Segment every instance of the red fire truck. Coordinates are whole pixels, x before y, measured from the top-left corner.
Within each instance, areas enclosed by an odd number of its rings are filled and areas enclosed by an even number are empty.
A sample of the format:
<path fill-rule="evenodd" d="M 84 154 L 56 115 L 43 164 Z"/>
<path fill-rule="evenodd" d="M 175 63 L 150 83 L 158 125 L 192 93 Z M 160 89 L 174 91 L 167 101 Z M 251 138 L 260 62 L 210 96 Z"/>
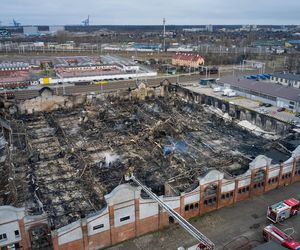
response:
<path fill-rule="evenodd" d="M 280 221 L 282 221 L 292 216 L 297 214 L 299 211 L 299 206 L 300 202 L 297 200 L 293 198 L 290 198 L 283 201 L 277 203 L 273 205 L 268 207 L 267 216 L 268 219 L 274 223 L 276 223 Z"/>
<path fill-rule="evenodd" d="M 274 225 L 270 224 L 271 225 L 266 226 L 263 231 L 263 236 L 265 241 L 269 241 L 272 240 L 289 249 L 294 250 L 300 250 L 300 244 L 287 235 L 276 227 Z"/>

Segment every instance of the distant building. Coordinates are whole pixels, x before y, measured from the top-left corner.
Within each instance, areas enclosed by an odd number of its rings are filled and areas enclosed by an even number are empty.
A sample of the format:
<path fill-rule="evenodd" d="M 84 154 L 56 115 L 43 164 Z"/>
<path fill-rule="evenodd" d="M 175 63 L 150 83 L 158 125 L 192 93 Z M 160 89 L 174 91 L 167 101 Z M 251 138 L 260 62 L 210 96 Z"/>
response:
<path fill-rule="evenodd" d="M 274 73 L 271 78 L 271 82 L 280 84 L 286 86 L 288 86 L 296 88 L 300 88 L 300 74 L 293 74 L 281 72 L 279 73 Z"/>
<path fill-rule="evenodd" d="M 0 76 L 14 76 L 15 73 L 20 72 L 26 72 L 26 74 L 29 70 L 29 65 L 28 63 L 18 62 L 11 62 L 7 63 L 0 63 Z"/>
<path fill-rule="evenodd" d="M 25 86 L 29 85 L 29 65 L 28 63 L 20 62 L 7 62 L 5 63 L 0 63 L 0 87 L 10 87 Z"/>
<path fill-rule="evenodd" d="M 184 53 L 177 53 L 173 56 L 172 61 L 172 65 L 189 67 L 194 68 L 198 68 L 199 66 L 204 64 L 204 61 L 203 57 L 198 54 Z"/>
<path fill-rule="evenodd" d="M 213 25 L 206 25 L 206 30 L 210 32 L 213 32 Z"/>
<path fill-rule="evenodd" d="M 65 31 L 65 27 L 63 26 L 49 26 L 49 33 L 52 34 L 56 34 L 56 33 L 61 31 Z"/>
<path fill-rule="evenodd" d="M 0 32 L 0 38 L 10 38 L 11 36 L 11 32 L 8 30 L 6 29 L 2 29 L 1 27 Z"/>
<path fill-rule="evenodd" d="M 295 112 L 300 112 L 300 89 L 296 89 L 291 87 L 283 86 L 271 82 L 261 81 L 256 81 L 250 80 L 240 77 L 227 76 L 222 78 L 216 83 L 223 87 L 232 89 L 239 95 L 247 98 L 252 100 L 271 104 L 278 107 L 283 107 L 291 110 Z"/>
<path fill-rule="evenodd" d="M 23 34 L 26 36 L 36 36 L 40 35 L 39 31 L 37 26 L 24 26 L 23 29 Z"/>

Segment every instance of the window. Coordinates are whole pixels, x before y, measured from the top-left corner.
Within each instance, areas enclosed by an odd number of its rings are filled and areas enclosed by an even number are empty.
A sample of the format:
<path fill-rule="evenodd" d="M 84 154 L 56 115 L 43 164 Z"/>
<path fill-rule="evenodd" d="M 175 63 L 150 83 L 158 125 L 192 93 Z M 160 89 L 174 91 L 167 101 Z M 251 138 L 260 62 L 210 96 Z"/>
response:
<path fill-rule="evenodd" d="M 120 222 L 122 222 L 130 219 L 130 216 L 128 216 L 120 218 Z"/>
<path fill-rule="evenodd" d="M 100 224 L 95 226 L 94 225 L 93 230 L 96 230 L 104 227 L 104 224 Z"/>
<path fill-rule="evenodd" d="M 199 204 L 197 203 L 195 203 L 195 208 L 198 208 Z"/>
<path fill-rule="evenodd" d="M 189 205 L 185 205 L 185 211 L 188 211 L 189 209 Z"/>
<path fill-rule="evenodd" d="M 0 240 L 6 240 L 7 238 L 7 237 L 6 233 L 2 233 L 4 234 L 0 234 Z"/>
<path fill-rule="evenodd" d="M 191 211 L 193 208 L 194 210 L 194 205 L 192 203 L 190 206 Z"/>
<path fill-rule="evenodd" d="M 15 230 L 14 232 L 16 237 L 20 237 L 19 230 Z"/>

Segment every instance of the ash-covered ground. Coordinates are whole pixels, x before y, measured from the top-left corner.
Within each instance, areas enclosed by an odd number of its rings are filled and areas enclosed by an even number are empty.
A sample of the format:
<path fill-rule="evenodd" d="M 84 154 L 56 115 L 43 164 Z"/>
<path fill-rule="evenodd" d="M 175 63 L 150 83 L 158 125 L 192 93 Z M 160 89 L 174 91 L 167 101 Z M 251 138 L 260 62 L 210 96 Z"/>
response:
<path fill-rule="evenodd" d="M 25 206 L 29 214 L 38 214 L 44 211 L 48 213 L 53 226 L 58 228 L 76 220 L 83 214 L 88 214 L 105 207 L 104 195 L 109 193 L 118 185 L 124 182 L 124 175 L 129 168 L 133 169 L 135 176 L 159 195 L 165 194 L 165 183 L 172 185 L 173 195 L 185 191 L 190 191 L 198 185 L 197 177 L 211 169 L 219 169 L 225 172 L 227 177 L 231 178 L 246 171 L 250 161 L 260 154 L 275 156 L 277 162 L 285 160 L 289 157 L 289 153 L 283 150 L 278 143 L 293 151 L 293 143 L 285 144 L 283 140 L 273 141 L 264 139 L 236 126 L 233 122 L 227 123 L 221 118 L 207 111 L 199 104 L 189 104 L 175 97 L 169 97 L 140 102 L 134 102 L 115 100 L 95 100 L 92 104 L 73 109 L 16 117 L 19 121 L 21 133 L 14 141 L 15 145 L 15 153 L 12 158 L 15 173 L 13 182 L 6 180 L 7 175 L 2 175 L 1 203 L 19 206 Z M 3 173 L 9 169 L 6 164 L 2 169 Z"/>

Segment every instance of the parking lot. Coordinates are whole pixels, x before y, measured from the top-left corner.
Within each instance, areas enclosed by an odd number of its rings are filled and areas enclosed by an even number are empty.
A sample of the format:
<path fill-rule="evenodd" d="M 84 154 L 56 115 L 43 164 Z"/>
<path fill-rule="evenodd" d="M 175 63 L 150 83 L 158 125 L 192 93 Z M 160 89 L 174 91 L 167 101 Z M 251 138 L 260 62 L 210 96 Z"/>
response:
<path fill-rule="evenodd" d="M 216 97 L 220 99 L 225 100 L 233 104 L 235 104 L 250 110 L 253 110 L 259 113 L 263 113 L 264 114 L 275 118 L 282 121 L 300 125 L 300 118 L 295 116 L 295 113 L 292 112 L 288 110 L 283 111 L 279 112 L 279 108 L 274 106 L 269 107 L 261 106 L 260 107 L 260 102 L 251 100 L 243 97 L 237 96 L 232 97 L 224 96 L 223 97 L 222 92 L 214 92 L 212 88 L 205 86 L 200 86 L 198 82 L 190 82 L 186 83 L 182 83 L 181 85 L 190 90 L 210 96 Z"/>

